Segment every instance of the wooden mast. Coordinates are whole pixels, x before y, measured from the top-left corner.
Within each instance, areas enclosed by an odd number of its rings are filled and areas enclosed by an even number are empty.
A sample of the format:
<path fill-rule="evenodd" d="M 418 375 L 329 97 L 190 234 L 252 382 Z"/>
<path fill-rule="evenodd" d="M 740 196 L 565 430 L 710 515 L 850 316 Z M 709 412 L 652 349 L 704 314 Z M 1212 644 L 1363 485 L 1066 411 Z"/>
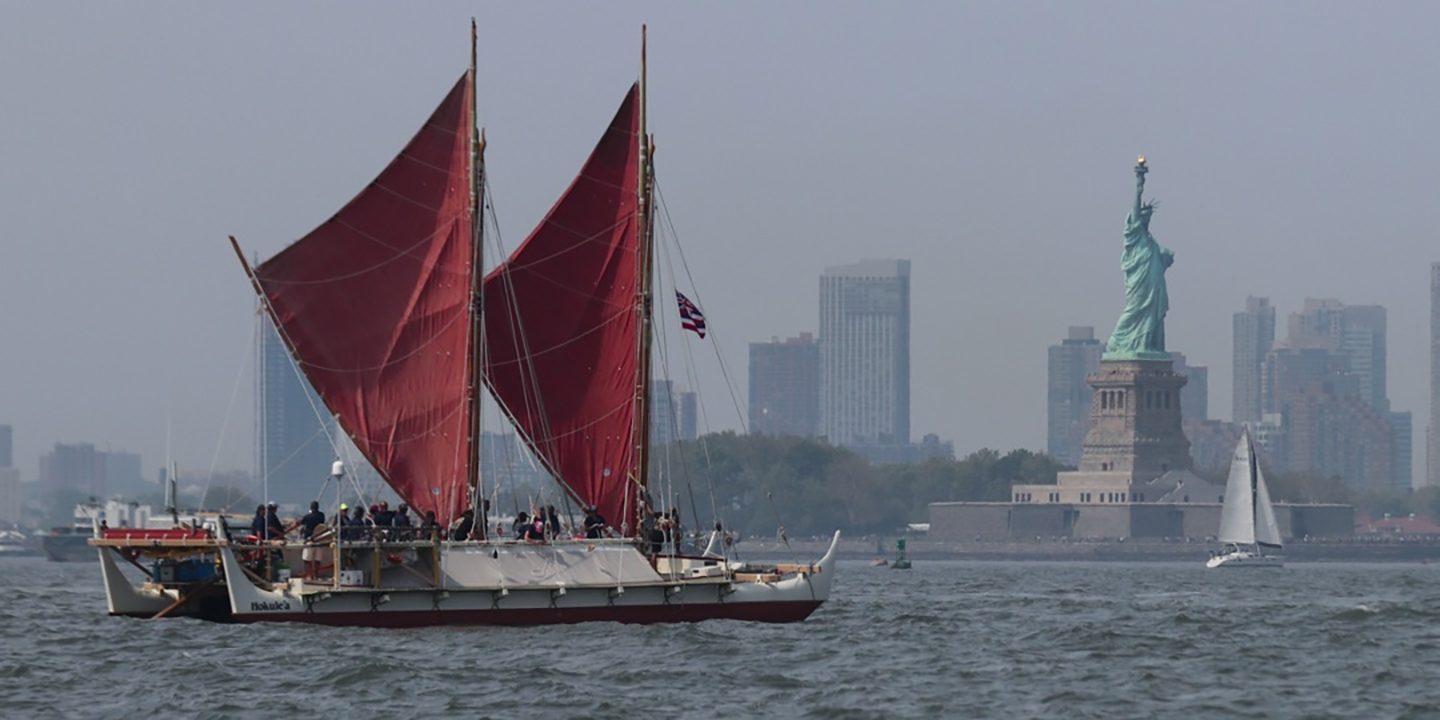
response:
<path fill-rule="evenodd" d="M 482 422 L 482 397 L 484 344 L 483 327 L 483 286 L 484 268 L 483 235 L 484 139 L 478 127 L 476 108 L 477 102 L 477 22 L 471 17 L 471 51 L 468 75 L 470 86 L 470 105 L 467 109 L 470 119 L 470 216 L 472 223 L 471 289 L 468 310 L 470 327 L 467 357 L 468 371 L 466 397 L 470 418 L 466 446 L 466 455 L 468 472 L 467 485 L 470 492 L 469 505 L 474 512 L 471 537 L 481 537 L 488 523 L 483 512 L 480 461 Z"/>
<path fill-rule="evenodd" d="M 639 238 L 637 250 L 640 294 L 638 308 L 640 314 L 641 330 L 638 352 L 639 369 L 637 374 L 635 435 L 636 451 L 635 479 L 642 496 L 648 485 L 650 430 L 651 360 L 653 311 L 652 284 L 652 238 L 651 185 L 653 177 L 651 162 L 652 146 L 647 130 L 646 106 L 647 100 L 646 73 L 647 27 L 642 24 L 642 39 L 639 93 L 639 129 L 637 141 L 639 148 L 639 176 L 637 186 L 637 231 Z M 645 508 L 637 501 L 634 519 L 637 535 Z"/>

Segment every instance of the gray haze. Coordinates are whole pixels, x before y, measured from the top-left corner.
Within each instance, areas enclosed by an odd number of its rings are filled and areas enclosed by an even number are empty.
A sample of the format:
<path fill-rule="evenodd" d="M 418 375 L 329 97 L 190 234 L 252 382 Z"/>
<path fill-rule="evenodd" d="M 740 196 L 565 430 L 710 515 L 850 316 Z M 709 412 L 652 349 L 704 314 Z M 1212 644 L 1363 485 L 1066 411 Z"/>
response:
<path fill-rule="evenodd" d="M 252 294 L 224 238 L 230 233 L 265 257 L 335 212 L 396 153 L 468 64 L 467 18 L 480 16 L 480 119 L 489 132 L 488 170 L 505 240 L 513 248 L 569 182 L 637 72 L 639 24 L 651 24 L 650 108 L 660 183 L 678 227 L 705 311 L 737 383 L 744 385 L 747 342 L 815 330 L 821 268 L 874 256 L 913 260 L 913 431 L 954 439 L 957 450 L 1044 446 L 1045 348 L 1077 323 L 1107 334 L 1122 305 L 1121 234 L 1139 151 L 1151 159 L 1150 194 L 1163 201 L 1152 229 L 1173 250 L 1169 345 L 1211 369 L 1211 415 L 1230 418 L 1230 319 L 1248 294 L 1270 295 L 1283 317 L 1310 295 L 1389 308 L 1390 395 L 1396 410 L 1414 410 L 1417 439 L 1426 426 L 1427 263 L 1435 259 L 1435 198 L 1440 185 L 1440 105 L 1435 96 L 1440 8 L 1417 3 L 1017 3 L 465 4 L 269 4 L 262 13 L 219 4 L 6 3 L 0 9 L 0 421 L 15 425 L 17 465 L 33 480 L 37 455 L 54 442 L 84 440 L 144 454 L 149 475 L 163 455 L 168 414 L 181 466 L 209 467 L 239 378 L 218 465 L 250 468 Z M 719 373 L 700 363 L 711 426 L 738 425 Z"/>

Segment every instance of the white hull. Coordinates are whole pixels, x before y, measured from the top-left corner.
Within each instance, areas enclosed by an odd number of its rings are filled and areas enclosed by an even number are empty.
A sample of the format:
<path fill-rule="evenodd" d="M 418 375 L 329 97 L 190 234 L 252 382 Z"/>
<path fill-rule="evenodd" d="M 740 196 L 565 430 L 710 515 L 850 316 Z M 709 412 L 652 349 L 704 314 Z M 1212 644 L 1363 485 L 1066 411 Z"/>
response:
<path fill-rule="evenodd" d="M 445 544 L 438 569 L 425 561 L 425 549 L 415 553 L 380 552 L 379 561 L 364 548 L 349 551 L 355 568 L 381 568 L 378 583 L 371 571 L 363 571 L 365 586 L 337 586 L 330 582 L 313 583 L 297 579 L 270 584 L 257 578 L 236 555 L 245 546 L 217 546 L 224 581 L 202 591 L 229 600 L 223 620 L 243 622 L 299 622 L 351 626 L 406 627 L 433 625 L 532 625 L 600 621 L 636 623 L 691 622 L 716 618 L 785 623 L 803 620 L 828 598 L 834 576 L 838 532 L 825 556 L 815 564 L 756 568 L 712 558 L 660 559 L 655 568 L 634 545 L 571 543 L 532 545 L 508 543 Z M 100 550 L 110 613 L 148 618 L 180 601 L 182 590 L 148 582 L 137 587 L 121 576 L 114 552 Z M 176 614 L 194 614 L 181 608 Z"/>
<path fill-rule="evenodd" d="M 1206 564 L 1207 568 L 1271 567 L 1283 567 L 1283 557 L 1276 555 L 1262 555 L 1253 551 L 1238 550 L 1211 557 Z"/>

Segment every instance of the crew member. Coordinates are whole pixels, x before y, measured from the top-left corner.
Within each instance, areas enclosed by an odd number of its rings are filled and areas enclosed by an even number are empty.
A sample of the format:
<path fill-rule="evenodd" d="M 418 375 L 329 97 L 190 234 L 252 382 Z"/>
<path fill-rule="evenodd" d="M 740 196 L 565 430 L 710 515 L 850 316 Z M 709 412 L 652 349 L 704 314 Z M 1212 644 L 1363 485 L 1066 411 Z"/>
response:
<path fill-rule="evenodd" d="M 304 569 L 305 577 L 313 579 L 318 577 L 320 564 L 322 559 L 319 554 L 323 549 L 311 545 L 315 540 L 316 528 L 321 526 L 325 521 L 325 514 L 320 510 L 318 501 L 311 501 L 309 512 L 298 521 L 301 537 L 305 540 L 306 544 L 302 551 L 302 559 L 305 565 Z"/>
<path fill-rule="evenodd" d="M 586 507 L 586 514 L 583 522 L 585 531 L 586 538 L 591 539 L 598 539 L 604 537 L 604 530 L 606 526 L 606 520 L 598 513 L 598 507 L 592 504 Z"/>
<path fill-rule="evenodd" d="M 466 509 L 452 531 L 451 539 L 455 541 L 463 541 L 468 540 L 473 529 L 474 525 L 474 514 L 473 510 Z M 433 512 L 426 518 L 433 517 Z"/>
<path fill-rule="evenodd" d="M 265 526 L 266 534 L 264 540 L 284 539 L 286 532 L 285 528 L 278 518 L 278 504 L 272 501 L 266 506 Z"/>

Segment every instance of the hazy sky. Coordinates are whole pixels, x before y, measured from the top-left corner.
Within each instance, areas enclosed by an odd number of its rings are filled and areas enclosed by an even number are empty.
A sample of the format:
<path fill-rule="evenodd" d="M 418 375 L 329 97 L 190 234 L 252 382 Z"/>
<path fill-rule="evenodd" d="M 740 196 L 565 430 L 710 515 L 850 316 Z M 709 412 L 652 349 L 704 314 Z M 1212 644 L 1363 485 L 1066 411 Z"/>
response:
<path fill-rule="evenodd" d="M 375 175 L 408 139 L 468 64 L 468 17 L 480 18 L 480 117 L 490 140 L 487 165 L 505 243 L 514 248 L 571 179 L 637 73 L 639 24 L 650 23 L 650 120 L 658 141 L 657 171 L 706 311 L 743 400 L 748 342 L 815 330 L 820 269 L 870 256 L 912 259 L 912 428 L 954 440 L 957 450 L 1044 446 L 1046 348 L 1077 323 L 1107 334 L 1123 303 L 1119 256 L 1137 152 L 1151 159 L 1150 192 L 1162 201 L 1152 230 L 1178 257 L 1170 272 L 1170 347 L 1211 368 L 1211 416 L 1230 418 L 1231 316 L 1250 294 L 1268 295 L 1284 316 L 1310 295 L 1389 308 L 1389 392 L 1396 409 L 1416 411 L 1417 449 L 1426 423 L 1428 262 L 1439 259 L 1435 197 L 1440 186 L 1438 6 L 1419 3 L 572 3 L 273 3 L 261 7 L 190 3 L 3 3 L 0 13 L 0 421 L 15 425 L 17 464 L 33 480 L 38 455 L 56 441 L 83 441 L 143 453 L 149 475 L 164 452 L 167 416 L 173 418 L 175 457 L 187 468 L 220 467 L 250 467 L 252 293 L 224 239 L 233 232 L 247 249 L 267 257 L 327 218 Z M 737 425 L 714 362 L 699 364 L 711 425 Z"/>

